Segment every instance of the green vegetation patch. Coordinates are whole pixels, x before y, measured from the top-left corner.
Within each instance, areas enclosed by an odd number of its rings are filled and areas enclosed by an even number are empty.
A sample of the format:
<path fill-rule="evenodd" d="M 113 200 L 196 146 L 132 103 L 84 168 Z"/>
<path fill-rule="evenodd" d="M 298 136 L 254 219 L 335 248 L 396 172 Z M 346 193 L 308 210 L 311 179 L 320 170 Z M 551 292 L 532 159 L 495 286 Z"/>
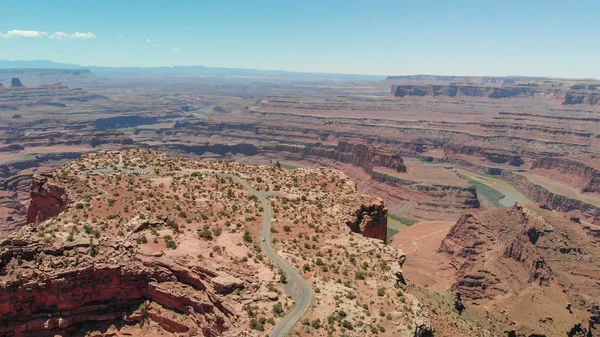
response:
<path fill-rule="evenodd" d="M 388 213 L 388 217 L 393 219 L 407 226 L 410 226 L 418 222 L 417 220 L 410 219 L 401 217 Z"/>
<path fill-rule="evenodd" d="M 392 236 L 393 236 L 400 232 L 399 231 L 395 229 L 389 228 L 388 226 L 387 231 L 387 239 L 389 244 L 391 241 Z"/>
<path fill-rule="evenodd" d="M 475 186 L 478 196 L 482 196 L 491 202 L 494 206 L 499 207 L 504 207 L 499 201 L 505 197 L 504 194 L 481 182 L 470 178 L 464 175 L 460 174 L 459 173 L 459 177 L 464 180 L 471 185 Z"/>

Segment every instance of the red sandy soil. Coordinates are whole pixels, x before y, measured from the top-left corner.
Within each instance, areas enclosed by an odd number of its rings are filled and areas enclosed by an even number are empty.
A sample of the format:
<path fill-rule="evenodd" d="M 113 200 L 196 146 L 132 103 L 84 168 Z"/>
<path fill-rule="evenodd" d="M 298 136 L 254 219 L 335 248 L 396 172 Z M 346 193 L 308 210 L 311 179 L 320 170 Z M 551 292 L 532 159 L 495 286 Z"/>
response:
<path fill-rule="evenodd" d="M 391 245 L 400 248 L 405 252 L 407 257 L 405 262 L 404 275 L 409 282 L 418 284 L 429 287 L 432 289 L 441 291 L 450 289 L 455 277 L 455 270 L 450 264 L 450 259 L 444 254 L 435 254 L 442 241 L 454 223 L 449 221 L 425 221 L 414 224 L 394 236 Z"/>

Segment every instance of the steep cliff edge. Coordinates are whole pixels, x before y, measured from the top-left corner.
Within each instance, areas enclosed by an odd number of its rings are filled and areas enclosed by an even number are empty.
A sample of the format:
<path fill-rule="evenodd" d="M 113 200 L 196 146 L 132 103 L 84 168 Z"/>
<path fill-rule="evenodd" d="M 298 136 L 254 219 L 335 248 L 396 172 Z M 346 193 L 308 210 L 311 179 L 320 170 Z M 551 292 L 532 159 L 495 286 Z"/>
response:
<path fill-rule="evenodd" d="M 575 91 L 524 85 L 498 86 L 494 86 L 471 84 L 452 84 L 435 85 L 431 84 L 394 84 L 391 88 L 391 94 L 396 97 L 403 97 L 410 96 L 425 97 L 423 96 L 434 97 L 442 96 L 449 97 L 474 97 L 496 99 L 522 97 L 533 97 L 536 95 L 542 95 L 562 99 L 562 105 L 569 105 L 579 104 L 596 105 L 600 105 L 600 94 L 595 92 Z"/>
<path fill-rule="evenodd" d="M 571 198 L 551 192 L 547 188 L 533 183 L 524 176 L 510 171 L 504 170 L 502 173 L 502 179 L 514 185 L 523 193 L 530 198 L 542 204 L 551 209 L 566 212 L 575 211 L 580 212 L 582 216 L 597 224 L 600 223 L 600 207 L 590 204 L 580 200 Z"/>
<path fill-rule="evenodd" d="M 72 201 L 69 195 L 69 191 L 61 184 L 47 181 L 55 176 L 49 171 L 41 171 L 34 175 L 30 194 L 31 198 L 31 202 L 28 209 L 26 219 L 27 223 L 39 223 L 44 221 L 63 212 Z M 63 182 L 68 182 L 65 180 L 73 180 L 68 178 L 64 178 Z"/>
<path fill-rule="evenodd" d="M 112 322 L 122 320 L 137 322 L 152 320 L 169 332 L 188 333 L 200 330 L 204 336 L 218 336 L 227 329 L 236 316 L 228 304 L 218 294 L 218 285 L 211 276 L 202 272 L 202 266 L 196 263 L 182 265 L 154 256 L 138 255 L 135 246 L 130 243 L 105 242 L 99 245 L 92 243 L 77 243 L 61 246 L 55 245 L 50 241 L 37 238 L 36 227 L 30 226 L 22 229 L 18 234 L 2 241 L 0 253 L 0 274 L 3 280 L 0 291 L 0 336 L 52 336 L 65 333 L 73 333 L 89 322 Z M 153 301 L 153 306 L 147 306 L 146 300 Z"/>
<path fill-rule="evenodd" d="M 518 154 L 514 152 L 489 149 L 476 146 L 468 146 L 448 143 L 443 146 L 445 160 L 451 161 L 453 155 L 465 155 L 481 157 L 494 164 L 506 164 L 517 167 L 522 166 L 524 162 L 523 158 Z"/>
<path fill-rule="evenodd" d="M 600 193 L 600 171 L 588 166 L 583 163 L 563 158 L 541 157 L 543 158 L 538 158 L 533 161 L 530 169 L 534 171 L 552 170 L 545 175 L 555 178 L 560 177 L 561 181 L 570 183 L 570 185 L 581 189 L 581 192 L 589 192 Z"/>
<path fill-rule="evenodd" d="M 416 96 L 429 96 L 434 97 L 439 96 L 458 97 L 462 96 L 479 97 L 485 97 L 494 99 L 516 97 L 529 97 L 534 96 L 537 92 L 535 89 L 527 87 L 498 87 L 484 86 L 452 84 L 448 85 L 392 85 L 391 92 L 395 97 Z"/>
<path fill-rule="evenodd" d="M 407 170 L 402 158 L 397 154 L 390 153 L 386 151 L 372 149 L 363 144 L 354 144 L 346 142 L 339 142 L 336 149 L 338 152 L 346 154 L 343 157 L 342 161 L 349 162 L 361 167 L 368 172 L 372 172 L 374 166 L 380 166 L 394 169 L 398 172 L 405 172 Z"/>
<path fill-rule="evenodd" d="M 583 104 L 596 105 L 600 105 L 600 93 L 579 92 L 567 91 L 563 103 L 564 105 Z"/>
<path fill-rule="evenodd" d="M 352 214 L 354 219 L 351 220 L 346 223 L 354 233 L 361 233 L 365 237 L 380 239 L 385 243 L 387 243 L 387 210 L 383 204 L 383 201 L 378 205 L 368 205 L 370 206 L 363 205 Z"/>
<path fill-rule="evenodd" d="M 483 307 L 489 314 L 490 324 L 496 325 L 496 329 L 510 336 L 594 336 L 598 331 L 598 299 L 600 295 L 600 284 L 594 281 L 600 271 L 600 244 L 587 234 L 586 229 L 551 211 L 514 206 L 463 215 L 451 229 L 441 244 L 438 252 L 449 256 L 458 275 L 451 290 L 459 292 L 466 306 L 475 310 Z"/>
<path fill-rule="evenodd" d="M 327 147 L 321 147 L 282 145 L 277 145 L 271 148 L 265 149 L 278 152 L 287 152 L 300 154 L 303 156 L 315 156 L 330 159 L 344 163 L 348 163 L 360 167 L 367 173 L 372 173 L 374 167 L 379 166 L 393 169 L 397 172 L 406 172 L 407 169 L 401 156 L 390 152 L 372 148 L 363 144 L 356 144 L 340 141 L 335 148 Z"/>

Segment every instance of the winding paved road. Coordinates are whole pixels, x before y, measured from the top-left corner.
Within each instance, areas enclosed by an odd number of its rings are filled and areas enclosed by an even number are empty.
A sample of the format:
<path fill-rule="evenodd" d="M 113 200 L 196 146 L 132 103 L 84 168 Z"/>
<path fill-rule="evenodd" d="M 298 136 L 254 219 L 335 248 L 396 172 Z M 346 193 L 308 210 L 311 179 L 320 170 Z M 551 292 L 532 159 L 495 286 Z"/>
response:
<path fill-rule="evenodd" d="M 266 254 L 287 276 L 287 283 L 284 287 L 286 294 L 292 297 L 296 300 L 295 306 L 287 313 L 285 317 L 274 326 L 272 331 L 269 337 L 283 337 L 301 318 L 310 306 L 312 291 L 309 285 L 298 272 L 294 267 L 289 264 L 280 256 L 276 252 L 271 246 L 270 233 L 272 222 L 272 209 L 267 197 L 278 195 L 278 192 L 257 191 L 246 181 L 236 175 L 219 173 L 212 170 L 201 170 L 201 171 L 215 173 L 219 175 L 228 177 L 240 184 L 248 191 L 257 197 L 262 204 L 263 208 L 263 218 L 262 231 L 261 235 L 264 241 L 260 240 L 262 249 Z M 108 173 L 114 171 L 112 168 L 104 167 L 102 168 L 79 172 L 79 174 L 92 173 Z M 119 167 L 122 166 L 122 156 L 119 157 Z M 105 190 L 99 189 L 106 194 Z M 180 175 L 185 172 L 179 172 Z"/>
<path fill-rule="evenodd" d="M 276 252 L 271 245 L 270 234 L 272 215 L 272 209 L 270 203 L 267 198 L 278 194 L 274 192 L 257 191 L 246 181 L 235 175 L 227 175 L 240 184 L 247 190 L 256 196 L 263 206 L 263 215 L 262 236 L 265 240 L 260 242 L 262 248 L 269 258 L 275 262 L 278 266 L 287 276 L 287 284 L 285 288 L 287 294 L 293 297 L 297 303 L 286 315 L 286 316 L 273 327 L 270 337 L 283 337 L 301 318 L 310 306 L 312 292 L 309 284 L 303 278 L 294 267 L 289 264 L 280 256 Z"/>

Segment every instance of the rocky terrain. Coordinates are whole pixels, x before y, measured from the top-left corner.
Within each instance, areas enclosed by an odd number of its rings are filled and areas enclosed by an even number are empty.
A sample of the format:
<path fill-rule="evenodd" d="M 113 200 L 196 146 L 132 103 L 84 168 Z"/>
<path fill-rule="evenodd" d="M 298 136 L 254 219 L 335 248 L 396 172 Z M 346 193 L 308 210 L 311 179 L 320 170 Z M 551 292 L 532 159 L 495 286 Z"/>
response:
<path fill-rule="evenodd" d="M 598 262 L 598 241 L 580 224 L 546 211 L 515 207 L 487 211 L 475 214 L 465 214 L 450 230 L 439 249 L 439 253 L 449 255 L 456 270 L 456 280 L 450 289 L 460 293 L 463 304 L 488 312 L 495 317 L 497 328 L 510 336 L 593 336 L 600 332 L 598 304 L 600 288 L 596 281 L 600 272 Z"/>
<path fill-rule="evenodd" d="M 470 97 L 496 99 L 509 98 L 526 98 L 541 97 L 549 100 L 558 99 L 562 100 L 562 105 L 575 105 L 579 104 L 596 105 L 600 104 L 600 92 L 596 91 L 599 86 L 599 82 L 592 82 L 587 85 L 578 84 L 570 87 L 565 87 L 560 83 L 549 81 L 534 82 L 513 84 L 508 84 L 503 80 L 497 79 L 495 80 L 483 79 L 481 84 L 463 83 L 455 83 L 435 85 L 436 84 L 396 84 L 392 85 L 391 92 L 393 96 L 401 98 L 406 96 L 429 97 L 435 97 L 442 96 L 455 98 L 458 97 Z M 497 83 L 501 85 L 485 85 L 488 83 Z M 388 78 L 388 80 L 395 80 L 395 78 Z M 514 81 L 508 80 L 509 83 Z"/>
<path fill-rule="evenodd" d="M 246 180 L 257 190 L 276 191 L 271 200 L 275 224 L 271 231 L 276 249 L 313 284 L 316 299 L 303 322 L 296 328 L 301 335 L 333 335 L 373 333 L 391 336 L 413 336 L 416 330 L 422 335 L 431 330 L 427 313 L 415 297 L 403 291 L 398 282 L 402 279 L 403 251 L 385 245 L 386 211 L 380 199 L 357 194 L 355 185 L 340 172 L 326 169 L 301 169 L 288 171 L 272 166 L 257 167 L 225 162 L 200 162 L 170 157 L 158 152 L 134 149 L 129 151 L 108 151 L 94 152 L 53 170 L 41 171 L 34 174 L 26 225 L 0 242 L 0 334 L 7 336 L 49 336 L 90 332 L 95 336 L 158 335 L 166 333 L 211 336 L 262 336 L 295 304 L 285 284 L 286 275 L 261 252 L 259 234 L 263 210 L 253 194 L 229 177 L 234 175 Z M 341 295 L 347 303 L 366 303 L 358 310 L 351 310 L 352 305 L 339 307 Z M 375 270 L 366 270 L 367 265 L 382 266 Z"/>
<path fill-rule="evenodd" d="M 378 82 L 336 82 L 244 77 L 162 77 L 151 81 L 130 76 L 99 79 L 89 72 L 3 71 L 0 92 L 0 230 L 3 239 L 3 281 L 31 306 L 12 307 L 16 297 L 3 297 L 0 308 L 5 308 L 7 334 L 47 335 L 99 331 L 98 336 L 140 334 L 266 335 L 294 304 L 293 289 L 279 282 L 282 274 L 260 248 L 261 204 L 242 186 L 219 174 L 235 174 L 269 197 L 273 209 L 272 246 L 309 282 L 313 296 L 308 311 L 294 328 L 296 335 L 313 336 L 415 335 L 456 336 L 587 336 L 595 334 L 596 262 L 600 216 L 600 130 L 595 81 L 512 77 L 401 76 Z M 61 298 L 55 289 L 76 289 L 101 278 L 94 291 Z M 540 206 L 502 209 L 509 199 Z M 157 150 L 193 161 L 165 156 L 149 149 Z M 112 303 L 102 293 L 121 299 Z M 10 86 L 16 77 L 22 86 Z M 37 307 L 36 297 L 47 302 Z M 534 244 L 529 235 L 540 236 Z"/>

